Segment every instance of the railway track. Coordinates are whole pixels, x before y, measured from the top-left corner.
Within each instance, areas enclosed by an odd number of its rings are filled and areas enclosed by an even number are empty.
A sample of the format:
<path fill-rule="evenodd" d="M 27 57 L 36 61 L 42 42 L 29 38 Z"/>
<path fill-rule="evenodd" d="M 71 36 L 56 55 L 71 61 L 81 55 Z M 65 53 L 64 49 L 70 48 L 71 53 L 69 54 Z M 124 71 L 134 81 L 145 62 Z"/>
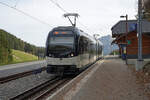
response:
<path fill-rule="evenodd" d="M 22 93 L 12 98 L 9 99 L 12 100 L 29 100 L 27 99 L 32 100 L 40 100 L 49 96 L 58 89 L 66 83 L 72 79 L 63 79 L 59 77 L 52 79 L 41 84 Z"/>
<path fill-rule="evenodd" d="M 31 75 L 35 73 L 36 75 L 36 73 L 40 73 L 41 71 L 45 71 L 46 69 L 44 66 L 43 68 L 35 70 L 29 71 L 24 72 L 12 75 L 5 77 L 0 78 L 0 84 L 1 84 L 14 80 L 24 77 Z"/>

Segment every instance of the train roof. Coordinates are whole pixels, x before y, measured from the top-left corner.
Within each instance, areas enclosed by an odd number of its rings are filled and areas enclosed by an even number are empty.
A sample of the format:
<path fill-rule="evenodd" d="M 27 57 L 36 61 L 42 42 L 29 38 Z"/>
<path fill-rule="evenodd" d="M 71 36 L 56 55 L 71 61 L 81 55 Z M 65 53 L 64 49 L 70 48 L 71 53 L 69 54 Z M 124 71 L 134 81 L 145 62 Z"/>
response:
<path fill-rule="evenodd" d="M 76 27 L 70 26 L 57 26 L 59 27 L 55 27 L 52 31 L 59 30 L 67 30 L 65 29 L 73 31 L 79 31 L 79 32 L 84 34 L 87 35 L 87 36 L 92 38 L 92 36 L 90 36 L 90 35 L 86 33 L 82 30 Z"/>
<path fill-rule="evenodd" d="M 99 41 L 92 36 L 87 33 L 86 33 L 82 30 L 76 27 L 72 26 L 59 26 L 52 29 L 54 30 L 51 31 L 60 30 L 67 30 L 65 29 L 73 31 L 79 31 L 80 32 L 79 35 L 84 35 L 84 36 L 89 38 L 94 41 Z M 101 44 L 102 44 L 100 40 L 99 42 Z"/>
<path fill-rule="evenodd" d="M 70 30 L 74 30 L 78 29 L 78 28 L 71 26 L 60 26 L 56 27 L 52 30 L 67 30 L 65 29 Z"/>

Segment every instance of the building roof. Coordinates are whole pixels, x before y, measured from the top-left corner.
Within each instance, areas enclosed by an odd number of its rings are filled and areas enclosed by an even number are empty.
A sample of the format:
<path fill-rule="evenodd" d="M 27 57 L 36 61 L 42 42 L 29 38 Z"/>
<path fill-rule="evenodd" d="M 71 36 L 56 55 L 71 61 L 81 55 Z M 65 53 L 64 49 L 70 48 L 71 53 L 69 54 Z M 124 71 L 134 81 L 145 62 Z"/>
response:
<path fill-rule="evenodd" d="M 123 21 L 120 21 L 111 28 L 112 32 L 112 36 L 116 36 L 119 35 L 127 33 L 126 32 L 126 20 L 121 20 Z M 137 20 L 128 20 L 128 24 L 127 22 L 128 26 L 128 32 L 137 31 Z M 149 33 L 150 35 L 150 22 L 146 20 L 142 20 L 142 32 L 145 33 Z"/>

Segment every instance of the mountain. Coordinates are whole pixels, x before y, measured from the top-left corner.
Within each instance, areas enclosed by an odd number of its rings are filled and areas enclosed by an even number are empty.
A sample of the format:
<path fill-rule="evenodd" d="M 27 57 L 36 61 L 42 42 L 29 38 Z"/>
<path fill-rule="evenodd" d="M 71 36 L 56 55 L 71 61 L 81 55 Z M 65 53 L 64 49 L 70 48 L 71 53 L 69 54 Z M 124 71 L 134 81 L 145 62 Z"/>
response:
<path fill-rule="evenodd" d="M 106 55 L 110 54 L 111 52 L 118 49 L 118 46 L 116 45 L 111 45 L 111 43 L 113 40 L 112 36 L 110 35 L 106 35 L 108 36 L 104 36 L 98 39 L 103 43 L 103 54 Z"/>

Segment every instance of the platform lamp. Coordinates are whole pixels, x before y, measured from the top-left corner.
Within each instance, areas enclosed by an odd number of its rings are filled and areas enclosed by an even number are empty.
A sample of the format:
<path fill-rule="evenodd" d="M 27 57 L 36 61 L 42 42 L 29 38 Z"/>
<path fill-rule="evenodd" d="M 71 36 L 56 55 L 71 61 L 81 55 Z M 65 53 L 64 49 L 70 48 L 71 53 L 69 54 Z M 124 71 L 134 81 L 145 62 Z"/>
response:
<path fill-rule="evenodd" d="M 93 36 L 96 40 L 98 36 L 101 36 L 99 34 L 94 34 Z"/>
<path fill-rule="evenodd" d="M 127 46 L 128 42 L 127 38 L 128 32 L 128 15 L 127 14 L 124 16 L 120 16 L 120 18 L 126 18 L 126 65 L 127 63 Z"/>
<path fill-rule="evenodd" d="M 126 16 L 120 16 L 120 18 L 126 18 L 126 42 L 127 44 L 127 40 L 128 28 L 128 15 L 126 13 Z"/>

